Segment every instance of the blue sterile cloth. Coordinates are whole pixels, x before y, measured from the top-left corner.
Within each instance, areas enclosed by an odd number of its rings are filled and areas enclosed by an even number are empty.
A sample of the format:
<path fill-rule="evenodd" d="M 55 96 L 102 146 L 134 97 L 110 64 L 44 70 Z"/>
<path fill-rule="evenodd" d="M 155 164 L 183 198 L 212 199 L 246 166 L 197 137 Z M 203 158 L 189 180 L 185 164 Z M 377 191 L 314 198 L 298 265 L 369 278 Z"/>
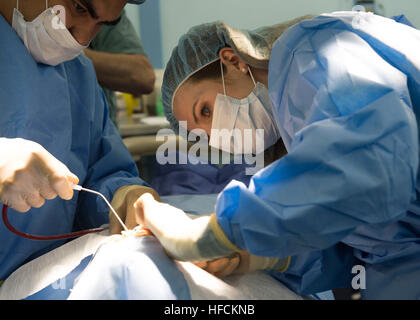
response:
<path fill-rule="evenodd" d="M 190 298 L 190 292 L 186 281 L 173 260 L 166 255 L 156 238 L 152 237 L 136 238 L 132 237 L 116 242 L 112 242 L 102 245 L 93 257 L 91 255 L 83 259 L 77 267 L 64 277 L 56 281 L 42 290 L 26 298 L 26 300 L 58 300 L 65 299 L 88 300 L 136 300 L 143 299 L 147 300 L 156 299 L 169 300 L 180 299 L 185 300 Z"/>
<path fill-rule="evenodd" d="M 92 255 L 89 255 L 81 261 L 79 265 L 73 269 L 70 273 L 63 277 L 57 280 L 53 283 L 41 290 L 31 295 L 23 300 L 63 300 L 67 299 L 70 294 L 76 279 L 87 266 L 92 259 Z"/>
<path fill-rule="evenodd" d="M 188 285 L 183 275 L 173 260 L 168 257 L 156 238 L 150 236 L 140 238 L 130 237 L 117 242 L 108 243 L 100 247 L 93 259 L 76 282 L 68 299 L 105 299 L 120 300 L 143 299 L 147 300 L 156 299 L 166 300 L 181 299 L 191 299 Z"/>

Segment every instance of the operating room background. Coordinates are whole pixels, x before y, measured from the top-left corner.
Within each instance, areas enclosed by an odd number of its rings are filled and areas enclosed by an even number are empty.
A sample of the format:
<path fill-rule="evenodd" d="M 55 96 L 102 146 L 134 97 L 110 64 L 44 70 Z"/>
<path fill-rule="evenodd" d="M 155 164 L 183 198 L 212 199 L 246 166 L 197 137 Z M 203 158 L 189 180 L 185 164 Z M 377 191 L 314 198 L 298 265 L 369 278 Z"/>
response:
<path fill-rule="evenodd" d="M 179 38 L 193 26 L 207 22 L 221 20 L 233 27 L 243 29 L 252 29 L 264 26 L 275 24 L 308 14 L 318 14 L 336 11 L 351 10 L 357 4 L 357 0 L 257 0 L 165 0 L 149 0 L 141 6 L 128 5 L 126 11 L 140 37 L 146 52 L 155 69 L 164 69 L 173 49 L 177 45 Z M 376 13 L 388 17 L 405 14 L 414 26 L 420 27 L 420 12 L 417 0 L 376 0 L 375 5 Z M 358 299 L 359 294 L 351 289 L 334 290 L 335 298 L 340 300 L 353 299 Z"/>
<path fill-rule="evenodd" d="M 203 23 L 221 20 L 236 28 L 251 29 L 277 23 L 307 14 L 317 14 L 336 11 L 351 10 L 356 1 L 351 0 L 251 0 L 149 0 L 141 6 L 127 5 L 127 14 L 134 25 L 155 68 L 160 69 L 164 67 L 179 39 L 192 26 Z M 416 27 L 420 26 L 420 12 L 417 0 L 377 0 L 375 2 L 378 14 L 388 17 L 404 13 Z"/>
<path fill-rule="evenodd" d="M 159 97 L 160 87 L 163 71 L 179 38 L 195 25 L 218 20 L 223 21 L 235 28 L 244 29 L 251 29 L 276 24 L 308 14 L 319 14 L 337 11 L 350 10 L 357 4 L 362 4 L 374 8 L 376 13 L 388 17 L 405 14 L 414 26 L 420 26 L 420 10 L 418 10 L 418 1 L 414 0 L 291 0 L 211 0 L 149 0 L 140 6 L 128 5 L 126 9 L 127 14 L 139 36 L 146 52 L 155 69 L 156 77 L 155 93 Z M 156 166 L 153 162 L 153 156 L 142 156 L 141 177 L 151 184 L 157 172 Z M 153 97 L 152 101 L 159 101 Z M 167 171 L 172 168 L 163 168 Z"/>

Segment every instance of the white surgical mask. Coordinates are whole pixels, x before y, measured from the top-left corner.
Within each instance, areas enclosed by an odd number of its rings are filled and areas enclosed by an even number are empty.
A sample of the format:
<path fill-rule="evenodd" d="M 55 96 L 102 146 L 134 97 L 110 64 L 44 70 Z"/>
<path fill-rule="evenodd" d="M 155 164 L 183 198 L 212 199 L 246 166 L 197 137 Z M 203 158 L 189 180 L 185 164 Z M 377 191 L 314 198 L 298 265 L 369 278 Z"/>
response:
<path fill-rule="evenodd" d="M 235 154 L 258 154 L 276 143 L 281 137 L 276 125 L 272 109 L 272 105 L 267 88 L 261 83 L 256 83 L 250 69 L 249 70 L 251 78 L 255 86 L 252 92 L 245 99 L 237 99 L 227 96 L 226 93 L 222 62 L 220 62 L 222 71 L 222 78 L 224 94 L 218 94 L 215 101 L 213 113 L 212 126 L 212 130 L 209 143 L 212 147 Z M 230 139 L 225 138 L 229 132 Z M 223 129 L 225 134 L 223 140 Z"/>
<path fill-rule="evenodd" d="M 14 9 L 13 16 L 12 26 L 24 43 L 26 47 L 36 61 L 37 62 L 53 66 L 55 66 L 63 62 L 71 60 L 78 56 L 88 46 L 83 46 L 78 43 L 62 22 L 59 17 L 53 9 L 48 7 L 48 0 L 46 0 L 46 10 L 40 14 L 37 18 L 30 22 L 25 21 L 24 17 L 19 10 L 19 1 L 17 0 L 17 7 Z"/>

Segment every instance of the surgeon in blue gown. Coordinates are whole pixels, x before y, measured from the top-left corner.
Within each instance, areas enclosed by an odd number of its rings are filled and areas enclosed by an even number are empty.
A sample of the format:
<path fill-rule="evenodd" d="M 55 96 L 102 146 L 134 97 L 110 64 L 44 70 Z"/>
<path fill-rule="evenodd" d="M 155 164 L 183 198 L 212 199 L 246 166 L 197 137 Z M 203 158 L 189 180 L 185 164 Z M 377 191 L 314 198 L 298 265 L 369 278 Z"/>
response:
<path fill-rule="evenodd" d="M 72 193 L 71 184 L 76 183 L 104 194 L 109 200 L 120 204 L 119 213 L 124 219 L 126 207 L 145 191 L 151 191 L 139 177 L 136 166 L 109 117 L 104 95 L 98 84 L 92 63 L 86 56 L 80 53 L 100 29 L 101 25 L 116 23 L 127 0 L 90 0 L 91 8 L 83 7 L 76 1 L 52 1 L 38 0 L 7 0 L 0 3 L 0 174 L 0 202 L 9 206 L 8 216 L 12 225 L 23 232 L 39 235 L 55 235 L 88 228 L 97 227 L 110 222 L 112 233 L 118 233 L 119 225 L 109 220 L 107 204 L 98 197 L 83 193 Z M 64 241 L 34 241 L 16 236 L 0 222 L 0 280 L 4 280 L 21 265 L 61 245 Z M 59 4 L 67 12 L 65 25 L 51 9 Z M 140 5 L 143 0 L 129 1 Z"/>
<path fill-rule="evenodd" d="M 404 17 L 390 19 L 363 12 L 338 12 L 314 17 L 305 17 L 283 24 L 250 31 L 233 29 L 221 22 L 205 24 L 193 28 L 181 38 L 167 65 L 162 90 L 166 114 L 174 129 L 179 129 L 179 121 L 187 121 L 187 130 L 202 129 L 212 138 L 213 129 L 258 129 L 258 124 L 265 129 L 265 149 L 277 141 L 283 141 L 288 154 L 256 173 L 248 186 L 236 181 L 231 182 L 219 195 L 214 214 L 193 220 L 176 208 L 168 209 L 145 193 L 136 203 L 138 220 L 154 233 L 171 256 L 181 260 L 204 261 L 207 266 L 227 256 L 241 258 L 228 273 L 265 269 L 299 294 L 308 294 L 341 287 L 360 289 L 363 299 L 420 299 L 420 215 L 418 166 L 419 162 L 420 72 L 420 32 L 408 24 Z"/>

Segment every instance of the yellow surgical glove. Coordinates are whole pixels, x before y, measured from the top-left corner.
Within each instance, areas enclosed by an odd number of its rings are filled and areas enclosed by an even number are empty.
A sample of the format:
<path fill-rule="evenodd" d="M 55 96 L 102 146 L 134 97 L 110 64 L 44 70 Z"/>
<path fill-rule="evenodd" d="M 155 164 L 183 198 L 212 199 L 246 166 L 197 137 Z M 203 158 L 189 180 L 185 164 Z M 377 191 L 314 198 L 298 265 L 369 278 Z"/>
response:
<path fill-rule="evenodd" d="M 219 278 L 223 278 L 232 274 L 236 274 L 241 262 L 241 258 L 239 253 L 235 253 L 232 255 L 227 257 L 219 258 L 214 260 L 208 261 L 192 262 L 197 266 Z"/>
<path fill-rule="evenodd" d="M 242 274 L 258 270 L 274 270 L 278 272 L 285 272 L 290 264 L 290 257 L 285 259 L 264 257 L 252 255 L 245 251 L 240 251 L 230 256 L 208 261 L 204 261 L 193 263 L 197 266 L 219 278 L 223 278 L 232 274 Z"/>
<path fill-rule="evenodd" d="M 115 193 L 112 200 L 111 204 L 117 213 L 124 222 L 128 229 L 132 229 L 137 226 L 135 209 L 133 205 L 139 197 L 145 193 L 152 194 L 154 199 L 160 201 L 160 198 L 157 192 L 151 188 L 143 186 L 135 185 L 131 185 L 129 186 L 124 186 L 118 189 Z M 112 212 L 109 213 L 110 227 L 110 234 L 120 234 L 123 230 L 123 228 L 116 218 Z"/>

